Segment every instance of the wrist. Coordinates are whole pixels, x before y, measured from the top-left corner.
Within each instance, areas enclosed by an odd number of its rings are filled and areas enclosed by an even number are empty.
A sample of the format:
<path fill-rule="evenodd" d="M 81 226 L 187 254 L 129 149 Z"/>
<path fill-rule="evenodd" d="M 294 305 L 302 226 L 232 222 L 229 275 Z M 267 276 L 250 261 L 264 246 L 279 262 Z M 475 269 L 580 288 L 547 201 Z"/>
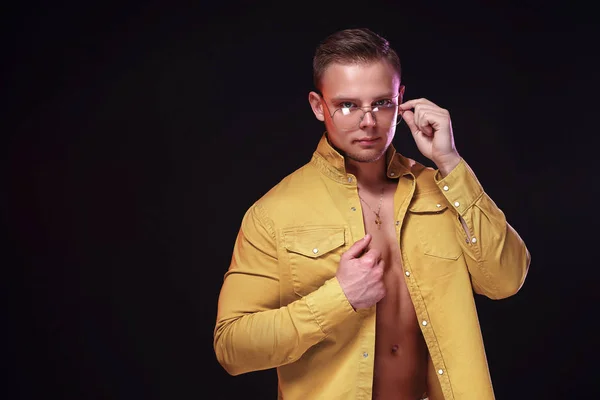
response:
<path fill-rule="evenodd" d="M 442 178 L 445 177 L 460 163 L 461 158 L 456 152 L 449 156 L 444 158 L 442 161 L 436 162 L 436 165 Z"/>

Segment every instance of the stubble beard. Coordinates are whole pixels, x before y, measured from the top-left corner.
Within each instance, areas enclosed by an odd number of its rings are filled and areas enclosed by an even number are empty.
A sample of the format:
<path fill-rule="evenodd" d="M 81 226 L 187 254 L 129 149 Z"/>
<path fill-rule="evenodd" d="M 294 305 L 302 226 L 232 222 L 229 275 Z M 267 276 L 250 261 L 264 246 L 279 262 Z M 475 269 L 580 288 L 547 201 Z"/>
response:
<path fill-rule="evenodd" d="M 348 159 L 358 163 L 372 163 L 378 161 L 381 157 L 385 155 L 388 149 L 391 144 L 391 141 L 386 144 L 383 149 L 374 149 L 366 154 L 362 154 L 358 152 L 348 152 L 344 151 L 333 143 L 328 137 L 327 139 L 330 145 L 341 155 L 346 159 Z M 389 133 L 393 135 L 393 132 Z"/>
<path fill-rule="evenodd" d="M 386 153 L 386 149 L 378 151 L 374 154 L 368 154 L 346 153 L 341 154 L 346 158 L 352 160 L 359 163 L 372 163 L 377 161 Z"/>

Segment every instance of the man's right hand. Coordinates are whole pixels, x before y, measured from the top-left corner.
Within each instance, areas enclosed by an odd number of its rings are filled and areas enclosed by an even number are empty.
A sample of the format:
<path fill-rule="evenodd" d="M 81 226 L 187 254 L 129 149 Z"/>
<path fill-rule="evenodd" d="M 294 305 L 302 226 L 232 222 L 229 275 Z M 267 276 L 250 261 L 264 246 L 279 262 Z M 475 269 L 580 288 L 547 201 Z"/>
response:
<path fill-rule="evenodd" d="M 376 249 L 370 249 L 365 252 L 372 239 L 372 235 L 368 234 L 365 237 L 355 242 L 347 251 L 342 254 L 336 275 L 339 283 L 345 294 L 349 302 L 355 309 L 368 308 L 374 305 L 384 297 L 386 292 L 383 280 L 384 264 L 380 251 Z"/>

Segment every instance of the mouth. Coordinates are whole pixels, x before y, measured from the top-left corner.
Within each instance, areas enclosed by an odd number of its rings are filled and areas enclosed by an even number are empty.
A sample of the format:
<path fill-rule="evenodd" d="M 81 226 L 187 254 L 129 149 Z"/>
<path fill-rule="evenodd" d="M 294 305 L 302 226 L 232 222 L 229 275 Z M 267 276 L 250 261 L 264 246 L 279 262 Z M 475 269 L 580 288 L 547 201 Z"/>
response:
<path fill-rule="evenodd" d="M 367 145 L 372 145 L 376 143 L 381 139 L 379 138 L 361 138 L 354 141 L 359 144 L 369 146 Z"/>

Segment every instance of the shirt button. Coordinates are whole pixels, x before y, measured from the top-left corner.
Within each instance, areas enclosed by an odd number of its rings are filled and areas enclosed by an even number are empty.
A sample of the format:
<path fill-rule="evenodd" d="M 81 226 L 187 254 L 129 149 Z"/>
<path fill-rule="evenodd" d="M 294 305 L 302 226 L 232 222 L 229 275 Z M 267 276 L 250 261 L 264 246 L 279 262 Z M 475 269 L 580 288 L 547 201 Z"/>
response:
<path fill-rule="evenodd" d="M 314 254 L 317 254 L 319 250 L 316 248 L 315 248 L 312 250 Z"/>
<path fill-rule="evenodd" d="M 352 182 L 352 177 L 348 177 L 348 182 Z"/>
<path fill-rule="evenodd" d="M 422 325 L 425 326 L 427 326 L 428 323 L 425 319 L 423 322 L 422 320 Z"/>
<path fill-rule="evenodd" d="M 406 271 L 405 274 L 407 277 L 410 276 L 410 272 L 408 271 Z"/>
<path fill-rule="evenodd" d="M 395 225 L 396 223 L 396 226 L 399 226 L 400 225 L 400 221 L 396 221 Z"/>
<path fill-rule="evenodd" d="M 436 204 L 436 207 L 439 208 L 441 207 L 441 204 Z"/>
<path fill-rule="evenodd" d="M 453 204 L 457 207 L 461 206 L 459 205 L 461 204 L 457 201 Z"/>
<path fill-rule="evenodd" d="M 442 375 L 444 371 L 441 369 L 439 369 L 438 372 L 439 375 Z"/>
<path fill-rule="evenodd" d="M 356 211 L 356 207 L 351 207 L 352 212 L 353 211 Z"/>
<path fill-rule="evenodd" d="M 368 357 L 368 353 L 366 352 L 364 352 L 363 355 L 364 358 L 367 358 Z"/>
<path fill-rule="evenodd" d="M 444 191 L 448 191 L 449 189 L 449 188 L 446 184 L 443 188 Z"/>
<path fill-rule="evenodd" d="M 476 243 L 477 241 L 477 240 L 474 236 L 471 240 L 472 243 Z"/>

